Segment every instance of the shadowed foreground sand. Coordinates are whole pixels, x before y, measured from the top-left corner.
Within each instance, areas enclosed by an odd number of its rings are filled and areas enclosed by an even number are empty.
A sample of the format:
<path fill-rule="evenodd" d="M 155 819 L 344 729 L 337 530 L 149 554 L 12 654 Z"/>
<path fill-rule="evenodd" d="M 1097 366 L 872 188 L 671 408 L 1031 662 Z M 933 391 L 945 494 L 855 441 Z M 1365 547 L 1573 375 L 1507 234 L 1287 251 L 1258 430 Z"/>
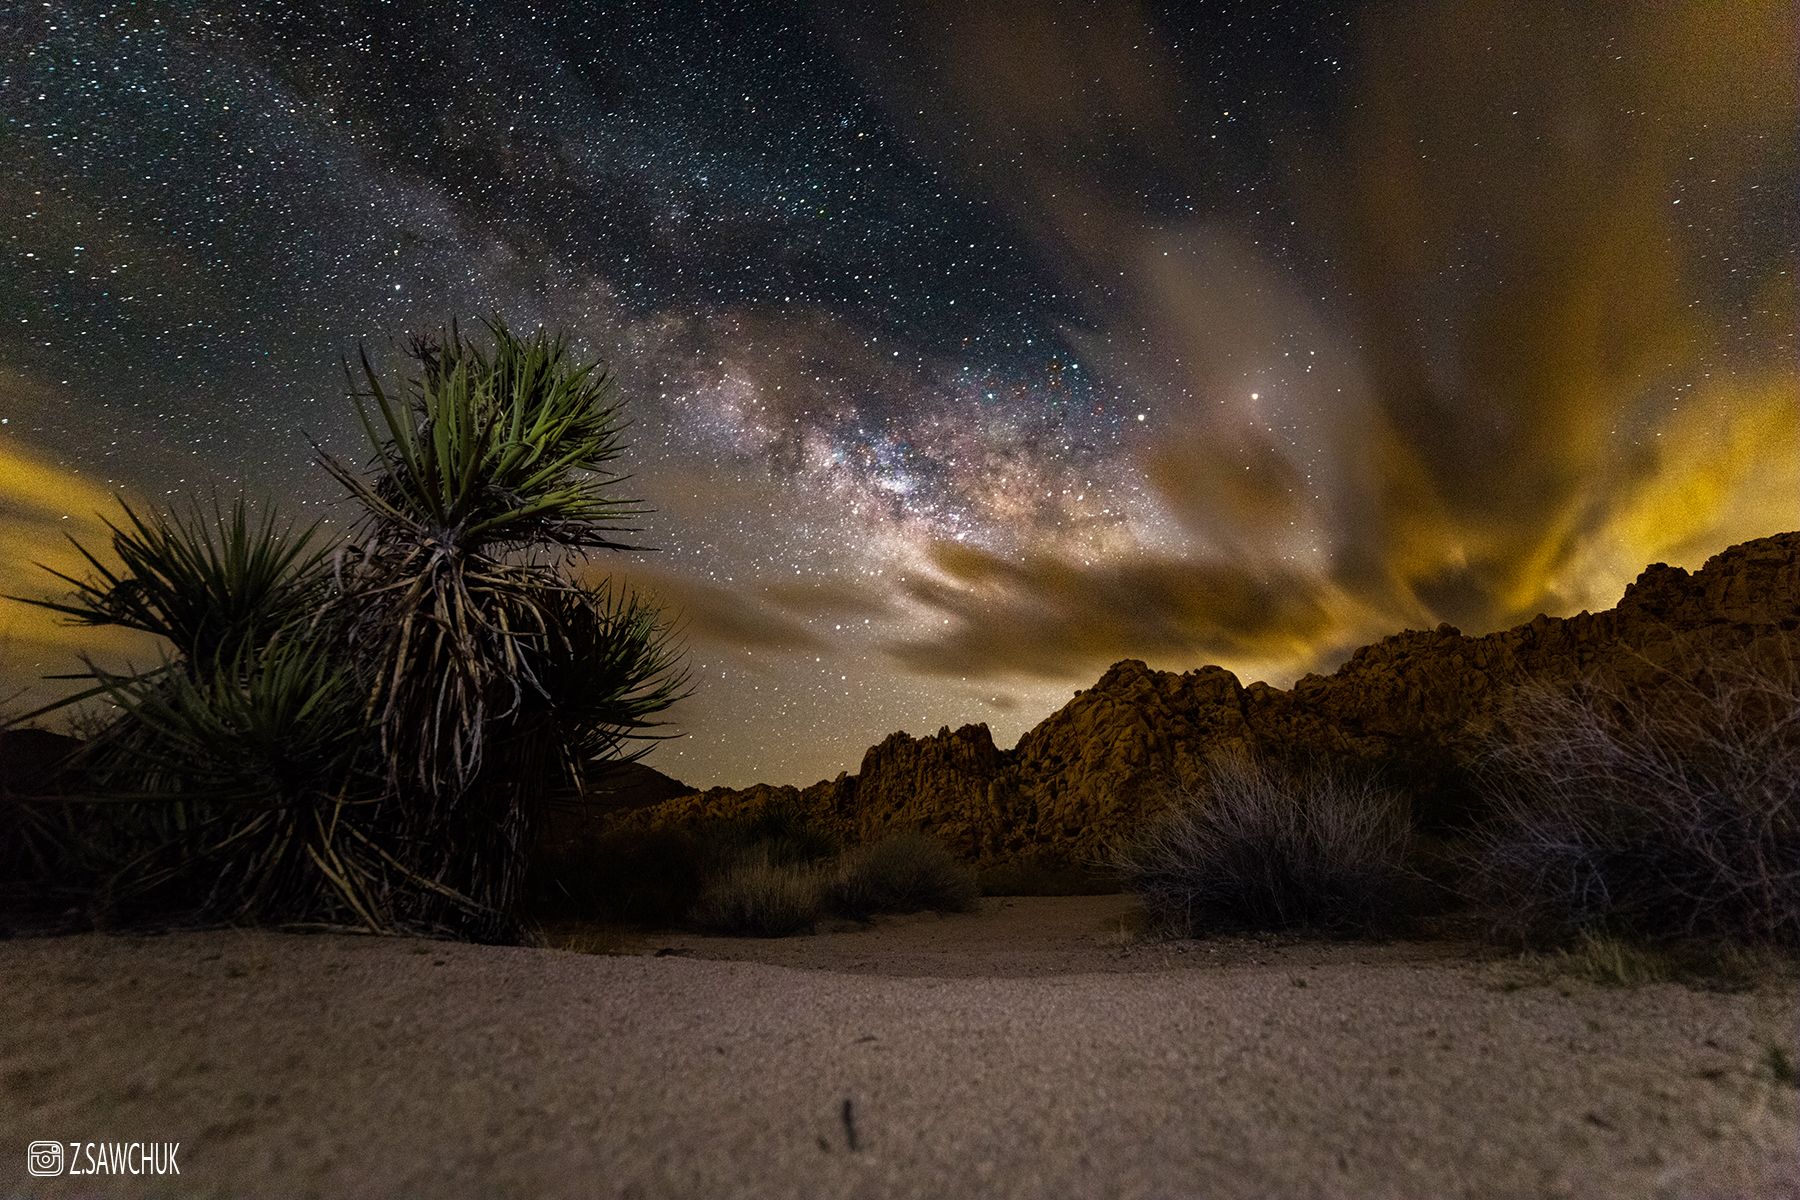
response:
<path fill-rule="evenodd" d="M 1377 1196 L 1762 1197 L 1800 1194 L 1795 1089 L 1773 1081 L 1764 1062 L 1770 1044 L 1794 1047 L 1795 997 L 1783 991 L 1717 996 L 1668 985 L 1623 992 L 1581 986 L 1504 989 L 1497 965 L 1454 965 L 1368 949 L 1234 961 L 1187 953 L 1115 973 L 900 978 L 671 955 L 622 957 L 345 937 L 215 933 L 151 938 L 80 937 L 0 942 L 0 1195 L 154 1194 L 155 1181 L 35 1181 L 24 1173 L 24 1144 L 34 1138 L 180 1140 L 182 1175 L 160 1194 L 292 1196 Z M 937 941 L 988 917 L 945 918 Z"/>

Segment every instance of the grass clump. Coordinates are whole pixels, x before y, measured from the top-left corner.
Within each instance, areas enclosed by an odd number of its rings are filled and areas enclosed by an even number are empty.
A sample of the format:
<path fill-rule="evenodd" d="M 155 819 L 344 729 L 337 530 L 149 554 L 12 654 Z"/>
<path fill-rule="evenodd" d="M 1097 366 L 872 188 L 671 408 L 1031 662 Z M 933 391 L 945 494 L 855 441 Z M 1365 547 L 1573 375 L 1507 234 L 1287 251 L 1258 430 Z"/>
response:
<path fill-rule="evenodd" d="M 837 839 L 797 809 L 777 807 L 683 829 L 614 830 L 561 849 L 559 860 L 540 873 L 537 912 L 551 921 L 596 920 L 660 928 L 686 926 L 701 932 L 733 936 L 775 937 L 811 931 L 826 913 L 861 920 L 875 915 L 923 911 L 960 912 L 975 908 L 978 894 L 974 873 L 937 840 L 915 831 L 891 834 L 871 844 L 839 853 Z"/>
<path fill-rule="evenodd" d="M 725 868 L 703 887 L 690 915 L 691 923 L 704 932 L 737 936 L 779 937 L 813 930 L 824 909 L 824 884 L 818 869 L 811 866 L 777 861 L 765 852 L 748 855 Z"/>
<path fill-rule="evenodd" d="M 1696 991 L 1736 993 L 1772 986 L 1789 986 L 1800 972 L 1800 964 L 1791 953 L 1766 945 L 1751 945 L 1718 939 L 1649 940 L 1585 931 L 1564 946 L 1544 952 L 1528 952 L 1521 961 L 1529 978 L 1511 980 L 1507 990 L 1515 990 L 1531 981 L 1542 983 L 1573 978 L 1599 987 L 1628 989 L 1663 983 L 1675 983 Z"/>
<path fill-rule="evenodd" d="M 1689 959 L 1685 975 L 1705 990 L 1730 993 L 1750 991 L 1769 983 L 1790 984 L 1800 975 L 1800 961 L 1792 950 L 1764 944 L 1714 941 L 1703 944 L 1700 952 Z"/>
<path fill-rule="evenodd" d="M 1570 948 L 1557 952 L 1552 964 L 1558 973 L 1571 975 L 1602 987 L 1629 988 L 1670 981 L 1678 974 L 1679 968 L 1669 955 L 1653 947 L 1619 938 L 1586 933 Z"/>
<path fill-rule="evenodd" d="M 1589 681 L 1563 691 L 1531 690 L 1516 698 L 1489 751 L 1488 770 L 1494 820 L 1480 842 L 1477 877 L 1501 927 L 1528 937 L 1563 942 L 1597 932 L 1654 941 L 1689 938 L 1800 946 L 1800 682 L 1793 667 L 1715 667 L 1626 692 Z"/>
<path fill-rule="evenodd" d="M 1417 883 L 1407 864 L 1413 829 L 1406 801 L 1370 781 L 1327 770 L 1297 771 L 1260 760 L 1233 758 L 1217 762 L 1201 786 L 1175 790 L 1165 811 L 1117 854 L 1117 868 L 1128 890 L 1138 894 L 1151 918 L 1170 932 L 1189 937 L 1217 931 L 1304 929 L 1335 934 L 1367 934 L 1390 928 L 1403 913 Z"/>
<path fill-rule="evenodd" d="M 840 860 L 827 888 L 827 901 L 834 912 L 854 918 L 925 911 L 966 912 L 976 908 L 980 891 L 974 871 L 955 857 L 941 841 L 918 831 L 893 832 L 866 846 L 848 852 Z"/>
<path fill-rule="evenodd" d="M 840 851 L 837 837 L 796 804 L 777 801 L 753 811 L 678 825 L 651 827 L 629 823 L 610 825 L 600 815 L 563 821 L 558 838 L 546 838 L 534 852 L 531 902 L 534 915 L 547 920 L 590 919 L 649 928 L 670 928 L 686 924 L 705 890 L 742 862 L 760 860 L 779 866 L 809 866 L 822 870 Z"/>

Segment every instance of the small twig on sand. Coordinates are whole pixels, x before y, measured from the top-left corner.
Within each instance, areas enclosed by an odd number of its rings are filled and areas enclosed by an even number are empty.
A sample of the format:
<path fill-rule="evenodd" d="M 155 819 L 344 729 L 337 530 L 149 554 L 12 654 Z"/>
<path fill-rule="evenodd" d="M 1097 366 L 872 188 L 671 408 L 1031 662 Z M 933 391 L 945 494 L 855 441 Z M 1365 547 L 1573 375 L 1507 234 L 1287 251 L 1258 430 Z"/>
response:
<path fill-rule="evenodd" d="M 845 1098 L 842 1104 L 840 1115 L 845 1132 L 848 1149 L 854 1153 L 859 1148 L 853 1099 Z"/>

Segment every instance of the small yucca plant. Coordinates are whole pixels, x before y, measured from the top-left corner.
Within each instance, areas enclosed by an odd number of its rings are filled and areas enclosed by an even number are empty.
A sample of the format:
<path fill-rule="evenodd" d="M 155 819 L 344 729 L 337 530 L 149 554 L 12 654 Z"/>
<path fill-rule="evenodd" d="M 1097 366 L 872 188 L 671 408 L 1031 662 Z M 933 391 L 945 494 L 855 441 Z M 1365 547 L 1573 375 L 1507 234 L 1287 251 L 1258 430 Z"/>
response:
<path fill-rule="evenodd" d="M 321 879 L 307 875 L 307 845 L 324 846 L 329 825 L 301 828 L 310 809 L 345 795 L 356 744 L 355 692 L 340 661 L 312 644 L 329 601 L 324 553 L 310 528 L 294 530 L 272 511 L 255 521 L 242 503 L 172 513 L 141 513 L 122 503 L 124 522 L 110 525 L 116 569 L 80 545 L 95 574 L 82 580 L 53 572 L 75 588 L 65 600 L 30 600 L 86 625 L 117 624 L 162 637 L 165 658 L 153 667 L 121 674 L 90 665 L 76 676 L 90 686 L 34 715 L 85 700 L 101 698 L 109 710 L 74 760 L 82 784 L 53 811 L 40 806 L 34 823 L 60 833 L 63 874 L 90 879 L 99 910 L 127 909 L 150 903 L 189 910 L 204 918 L 254 919 L 355 910 L 353 900 L 321 904 Z"/>
<path fill-rule="evenodd" d="M 118 715 L 83 748 L 82 763 L 92 807 L 111 810 L 110 820 L 90 820 L 89 848 L 96 836 L 112 841 L 102 849 L 121 864 L 101 888 L 102 908 L 127 910 L 148 903 L 191 910 L 205 919 L 302 920 L 368 924 L 392 873 L 370 849 L 364 813 L 373 803 L 366 781 L 357 691 L 340 658 L 296 638 L 286 638 L 196 670 L 176 669 L 149 676 L 102 677 L 101 684 Z"/>

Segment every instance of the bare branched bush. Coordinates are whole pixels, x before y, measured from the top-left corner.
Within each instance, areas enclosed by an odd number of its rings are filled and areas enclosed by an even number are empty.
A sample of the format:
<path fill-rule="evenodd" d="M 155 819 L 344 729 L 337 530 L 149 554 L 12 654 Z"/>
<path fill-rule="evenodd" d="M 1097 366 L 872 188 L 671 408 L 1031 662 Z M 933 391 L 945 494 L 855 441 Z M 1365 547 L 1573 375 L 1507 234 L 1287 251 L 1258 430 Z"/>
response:
<path fill-rule="evenodd" d="M 1562 691 L 1528 690 L 1516 696 L 1488 751 L 1486 772 L 1495 820 L 1481 844 L 1479 877 L 1501 925 L 1525 936 L 1565 938 L 1593 931 L 1657 938 L 1718 936 L 1800 944 L 1800 675 L 1791 665 L 1738 663 L 1660 679 L 1634 691 L 1590 681 Z"/>
<path fill-rule="evenodd" d="M 1327 769 L 1296 771 L 1258 760 L 1230 757 L 1217 763 L 1200 786 L 1173 790 L 1167 809 L 1118 853 L 1117 868 L 1127 888 L 1139 895 L 1152 919 L 1173 932 L 1190 936 L 1219 931 L 1300 928 L 1344 934 L 1370 933 L 1388 927 L 1405 911 L 1416 881 L 1407 867 L 1412 828 L 1407 802 L 1369 779 Z"/>

